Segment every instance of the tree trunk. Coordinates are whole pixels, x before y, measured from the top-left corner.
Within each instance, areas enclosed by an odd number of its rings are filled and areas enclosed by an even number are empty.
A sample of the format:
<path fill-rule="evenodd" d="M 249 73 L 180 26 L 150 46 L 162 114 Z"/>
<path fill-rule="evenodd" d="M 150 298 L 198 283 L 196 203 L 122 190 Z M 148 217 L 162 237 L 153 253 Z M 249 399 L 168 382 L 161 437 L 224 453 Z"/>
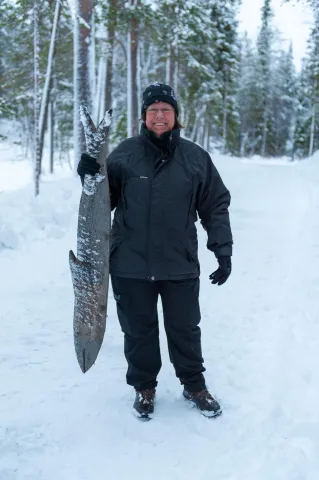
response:
<path fill-rule="evenodd" d="M 48 123 L 49 143 L 49 149 L 50 169 L 50 173 L 53 174 L 54 170 L 54 107 L 52 99 L 49 103 L 48 116 Z"/>
<path fill-rule="evenodd" d="M 202 117 L 199 123 L 199 126 L 196 139 L 196 143 L 197 143 L 203 147 L 204 145 L 204 135 L 205 131 L 204 118 Z"/>
<path fill-rule="evenodd" d="M 209 151 L 209 125 L 206 119 L 205 139 L 204 137 L 204 149 L 207 151 Z"/>
<path fill-rule="evenodd" d="M 139 21 L 136 12 L 131 21 L 131 39 L 130 37 L 131 45 L 130 43 L 131 53 L 130 57 L 131 61 L 131 83 L 132 105 L 131 116 L 132 120 L 132 135 L 134 136 L 138 134 L 138 94 L 138 84 L 137 77 L 140 73 L 137 68 L 138 62 L 139 35 Z M 131 0 L 133 5 L 137 7 L 140 6 L 141 0 Z"/>
<path fill-rule="evenodd" d="M 228 100 L 229 78 L 229 72 L 228 67 L 229 66 L 225 65 L 224 70 L 224 88 L 223 109 L 223 153 L 226 154 L 227 150 L 227 129 L 228 125 L 227 122 L 227 114 L 228 114 L 227 110 L 228 106 Z"/>
<path fill-rule="evenodd" d="M 139 119 L 141 114 L 142 98 L 142 72 L 141 59 L 141 55 L 140 40 L 137 55 L 137 100 L 138 102 L 137 107 L 138 113 L 138 117 Z"/>
<path fill-rule="evenodd" d="M 92 21 L 93 7 L 93 0 L 74 0 L 74 7 L 75 14 L 74 23 L 74 170 L 76 171 L 80 157 L 80 153 L 86 151 L 86 146 L 83 128 L 81 127 L 79 109 L 81 105 L 86 105 L 92 112 L 92 101 L 90 81 L 90 67 L 89 65 Z"/>
<path fill-rule="evenodd" d="M 95 21 L 94 7 L 93 6 L 91 21 L 90 35 L 89 56 L 89 81 L 90 89 L 92 100 L 92 110 L 94 104 L 96 100 L 97 80 L 96 69 L 96 43 L 95 38 L 96 34 Z"/>
<path fill-rule="evenodd" d="M 199 127 L 201 122 L 202 116 L 204 113 L 206 109 L 206 106 L 203 106 L 200 111 L 196 111 L 194 124 L 193 125 L 193 129 L 191 135 L 191 139 L 194 143 L 197 139 L 197 135 Z"/>
<path fill-rule="evenodd" d="M 223 153 L 225 154 L 227 150 L 227 105 L 228 97 L 227 99 L 227 94 L 225 91 L 223 106 Z"/>
<path fill-rule="evenodd" d="M 172 45 L 170 45 L 170 57 L 169 81 L 169 85 L 173 88 L 174 88 L 175 70 L 175 51 Z"/>
<path fill-rule="evenodd" d="M 263 132 L 262 140 L 261 155 L 264 159 L 266 152 L 267 135 L 268 131 L 267 126 L 268 122 L 268 118 L 267 111 L 264 112 Z"/>
<path fill-rule="evenodd" d="M 73 167 L 75 176 L 77 173 L 77 167 L 80 157 L 80 152 L 83 151 L 82 146 L 84 141 L 82 129 L 80 121 L 79 100 L 79 92 L 80 84 L 79 79 L 81 66 L 80 61 L 80 48 L 79 15 L 79 11 L 78 4 L 79 0 L 74 0 L 74 9 L 73 42 L 73 59 L 74 63 L 73 68 L 73 135 L 74 157 Z"/>
<path fill-rule="evenodd" d="M 205 143 L 205 150 L 209 152 L 210 150 L 210 140 L 211 136 L 212 126 L 210 121 L 207 122 L 207 127 Z"/>
<path fill-rule="evenodd" d="M 145 54 L 145 39 L 144 42 L 139 42 L 140 46 L 139 53 L 140 51 L 140 66 L 141 70 L 140 75 L 140 81 L 144 89 L 145 88 L 149 85 L 149 73 L 151 66 L 153 60 L 154 62 L 154 44 L 152 43 L 149 44 L 147 54 Z M 139 111 L 140 113 L 140 108 Z"/>
<path fill-rule="evenodd" d="M 42 157 L 44 141 L 45 129 L 47 122 L 47 118 L 49 102 L 50 92 L 51 79 L 52 77 L 56 43 L 58 26 L 59 21 L 62 7 L 61 2 L 57 0 L 56 4 L 51 37 L 48 58 L 47 68 L 43 93 L 42 98 L 39 121 L 40 157 L 40 162 L 42 162 Z"/>
<path fill-rule="evenodd" d="M 310 140 L 309 151 L 308 155 L 309 157 L 313 155 L 314 141 L 315 124 L 316 108 L 315 104 L 314 103 L 312 110 L 312 120 L 311 125 Z"/>
<path fill-rule="evenodd" d="M 33 12 L 34 22 L 34 168 L 35 190 L 36 197 L 39 193 L 39 188 L 41 168 L 41 163 L 39 129 L 38 115 L 39 105 L 39 30 L 38 19 L 39 9 L 38 0 L 34 0 Z"/>
<path fill-rule="evenodd" d="M 79 27 L 80 39 L 80 59 L 81 70 L 79 73 L 79 96 L 80 104 L 85 104 L 91 111 L 92 107 L 92 98 L 91 93 L 92 89 L 90 83 L 90 47 L 92 40 L 91 35 L 92 29 L 93 9 L 94 7 L 93 0 L 79 0 L 79 11 L 80 23 Z"/>
<path fill-rule="evenodd" d="M 167 50 L 166 65 L 166 80 L 165 78 L 166 84 L 169 84 L 170 78 L 170 67 L 171 61 L 170 63 L 171 51 L 171 47 L 169 46 Z"/>
<path fill-rule="evenodd" d="M 294 107 L 292 114 L 291 124 L 289 130 L 289 143 L 288 150 L 290 153 L 291 161 L 294 161 L 295 142 L 296 122 L 296 112 Z"/>
<path fill-rule="evenodd" d="M 247 138 L 248 134 L 243 132 L 241 132 L 240 139 L 240 157 L 242 158 L 246 156 L 246 146 Z"/>
<path fill-rule="evenodd" d="M 96 99 L 94 113 L 94 119 L 95 125 L 99 123 L 100 119 L 105 111 L 104 106 L 105 106 L 105 95 L 106 73 L 106 54 L 100 56 L 98 67 L 97 89 L 96 94 Z M 102 113 L 103 109 L 104 112 Z"/>
<path fill-rule="evenodd" d="M 131 70 L 131 31 L 128 31 L 127 36 L 127 137 L 132 137 L 132 85 L 131 78 L 132 77 Z"/>
<path fill-rule="evenodd" d="M 100 112 L 104 115 L 105 111 L 110 109 L 112 105 L 112 90 L 113 68 L 114 49 L 115 39 L 115 33 L 117 17 L 117 0 L 110 0 L 108 23 L 107 29 L 108 41 L 106 69 L 105 93 L 104 102 L 104 112 Z M 105 149 L 106 155 L 108 155 L 109 147 L 109 138 L 107 135 Z"/>
<path fill-rule="evenodd" d="M 178 96 L 178 79 L 179 73 L 178 54 L 178 47 L 177 38 L 176 40 L 175 54 L 174 67 L 174 80 L 172 85 L 174 90 L 175 90 L 175 92 Z"/>

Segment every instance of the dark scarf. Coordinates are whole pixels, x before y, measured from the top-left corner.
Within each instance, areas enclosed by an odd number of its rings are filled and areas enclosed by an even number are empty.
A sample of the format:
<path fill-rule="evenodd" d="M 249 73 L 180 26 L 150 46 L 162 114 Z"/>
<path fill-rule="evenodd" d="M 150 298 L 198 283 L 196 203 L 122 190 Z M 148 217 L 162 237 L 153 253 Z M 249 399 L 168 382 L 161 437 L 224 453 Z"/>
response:
<path fill-rule="evenodd" d="M 174 151 L 175 147 L 178 142 L 180 138 L 180 128 L 174 128 L 173 130 L 165 132 L 161 135 L 159 137 L 155 135 L 155 133 L 150 130 L 148 130 L 144 122 L 141 127 L 141 135 L 143 135 L 151 141 L 153 145 L 154 145 L 164 154 L 170 154 Z"/>

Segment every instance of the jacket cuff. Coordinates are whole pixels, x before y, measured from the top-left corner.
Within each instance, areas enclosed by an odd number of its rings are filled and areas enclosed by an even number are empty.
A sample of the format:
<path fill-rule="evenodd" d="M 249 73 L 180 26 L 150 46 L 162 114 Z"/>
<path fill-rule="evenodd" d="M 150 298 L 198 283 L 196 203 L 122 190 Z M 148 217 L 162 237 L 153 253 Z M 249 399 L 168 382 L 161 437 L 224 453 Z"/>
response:
<path fill-rule="evenodd" d="M 215 255 L 216 258 L 223 256 L 232 256 L 233 250 L 232 246 L 230 245 L 226 245 L 218 248 L 213 249 L 208 246 L 208 249 L 212 251 Z"/>

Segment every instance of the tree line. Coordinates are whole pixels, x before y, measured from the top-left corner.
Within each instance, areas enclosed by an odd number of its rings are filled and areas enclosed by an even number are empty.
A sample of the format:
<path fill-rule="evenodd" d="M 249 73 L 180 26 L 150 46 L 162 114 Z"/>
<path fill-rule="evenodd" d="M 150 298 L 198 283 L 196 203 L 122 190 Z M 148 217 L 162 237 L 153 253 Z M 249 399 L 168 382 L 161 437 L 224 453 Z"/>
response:
<path fill-rule="evenodd" d="M 52 160 L 73 148 L 77 159 L 85 146 L 79 116 L 79 103 L 87 103 L 95 121 L 101 118 L 106 109 L 113 108 L 113 123 L 109 140 L 111 148 L 128 136 L 137 134 L 139 130 L 141 93 L 148 84 L 159 81 L 169 83 L 176 90 L 181 108 L 180 119 L 184 126 L 183 134 L 208 150 L 214 148 L 231 155 L 245 157 L 255 155 L 266 157 L 289 156 L 293 159 L 311 156 L 319 147 L 319 15 L 314 7 L 314 24 L 309 38 L 307 52 L 300 72 L 296 72 L 292 46 L 284 48 L 273 22 L 271 0 L 265 0 L 261 13 L 261 26 L 256 43 L 238 31 L 239 0 L 111 0 L 107 1 L 75 0 L 69 2 L 61 0 L 4 0 L 0 6 L 1 21 L 0 110 L 2 117 L 16 119 L 20 124 L 21 140 L 31 152 L 34 145 L 38 145 L 37 157 L 40 162 L 45 131 L 51 147 Z"/>

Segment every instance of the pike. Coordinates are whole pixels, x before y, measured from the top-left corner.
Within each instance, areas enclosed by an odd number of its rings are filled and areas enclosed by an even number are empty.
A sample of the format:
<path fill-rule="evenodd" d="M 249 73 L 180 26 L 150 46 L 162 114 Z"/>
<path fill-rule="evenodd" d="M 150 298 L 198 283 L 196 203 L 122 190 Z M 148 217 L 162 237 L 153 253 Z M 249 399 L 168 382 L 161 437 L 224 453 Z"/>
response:
<path fill-rule="evenodd" d="M 78 218 L 77 239 L 77 258 L 73 252 L 69 250 L 69 261 L 75 298 L 74 304 L 73 328 L 74 334 L 74 342 L 77 359 L 83 373 L 87 372 L 95 362 L 103 342 L 106 324 L 109 281 L 109 249 L 111 226 L 111 209 L 106 160 L 106 140 L 111 122 L 112 110 L 107 111 L 104 117 L 96 128 L 86 107 L 81 105 L 80 112 L 85 134 L 87 153 L 98 161 L 101 166 L 100 172 L 93 176 L 85 175 L 83 188 L 80 201 Z"/>

